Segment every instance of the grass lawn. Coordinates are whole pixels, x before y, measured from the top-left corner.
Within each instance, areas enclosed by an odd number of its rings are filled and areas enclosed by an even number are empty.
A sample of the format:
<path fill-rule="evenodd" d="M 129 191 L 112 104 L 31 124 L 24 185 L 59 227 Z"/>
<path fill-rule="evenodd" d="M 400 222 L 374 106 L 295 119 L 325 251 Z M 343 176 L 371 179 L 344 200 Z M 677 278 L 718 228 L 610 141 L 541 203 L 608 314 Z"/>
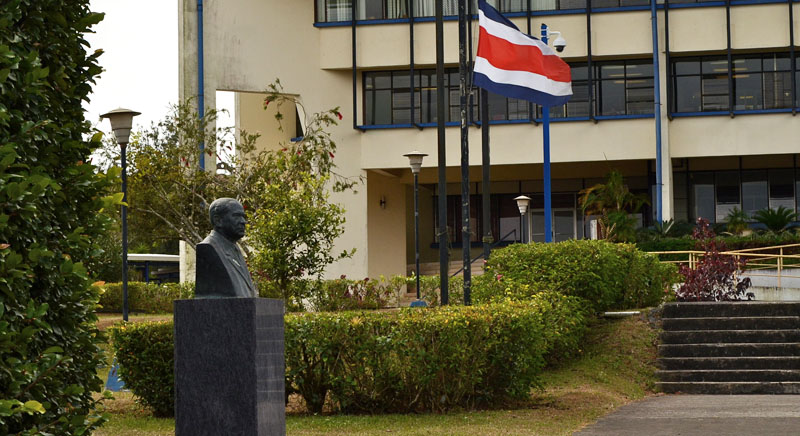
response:
<path fill-rule="evenodd" d="M 382 435 L 389 434 L 412 435 L 569 435 L 624 404 L 653 394 L 657 334 L 647 324 L 637 319 L 631 318 L 625 320 L 601 321 L 592 326 L 582 355 L 543 373 L 544 389 L 533 391 L 530 400 L 512 409 L 455 412 L 444 414 L 379 415 L 375 416 L 332 415 L 312 416 L 294 413 L 287 414 L 287 434 L 292 436 L 319 435 Z M 111 436 L 162 436 L 174 434 L 174 420 L 154 418 L 134 403 L 130 393 L 116 393 L 115 400 L 106 402 L 110 420 L 96 435 Z"/>

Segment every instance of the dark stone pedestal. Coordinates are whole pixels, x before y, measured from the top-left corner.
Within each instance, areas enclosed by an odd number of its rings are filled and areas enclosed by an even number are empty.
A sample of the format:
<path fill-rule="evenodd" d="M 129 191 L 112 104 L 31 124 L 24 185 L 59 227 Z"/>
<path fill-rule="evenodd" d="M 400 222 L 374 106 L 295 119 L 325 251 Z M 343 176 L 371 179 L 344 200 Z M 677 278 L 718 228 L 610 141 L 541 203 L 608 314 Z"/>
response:
<path fill-rule="evenodd" d="M 176 436 L 266 436 L 285 435 L 284 350 L 284 305 L 281 300 L 254 298 L 221 298 L 211 299 L 176 300 L 174 304 L 175 348 L 175 392 Z"/>

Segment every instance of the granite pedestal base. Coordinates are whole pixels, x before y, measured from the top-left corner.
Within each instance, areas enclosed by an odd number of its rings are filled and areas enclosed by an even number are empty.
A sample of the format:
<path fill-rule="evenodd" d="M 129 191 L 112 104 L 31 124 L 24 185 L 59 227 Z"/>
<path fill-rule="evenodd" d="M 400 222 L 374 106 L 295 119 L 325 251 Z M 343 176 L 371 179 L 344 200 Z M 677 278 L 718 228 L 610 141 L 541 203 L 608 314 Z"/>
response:
<path fill-rule="evenodd" d="M 174 304 L 175 348 L 175 392 L 176 436 L 285 436 L 284 347 L 284 305 L 282 300 L 254 298 L 219 298 L 209 299 L 177 300 Z"/>

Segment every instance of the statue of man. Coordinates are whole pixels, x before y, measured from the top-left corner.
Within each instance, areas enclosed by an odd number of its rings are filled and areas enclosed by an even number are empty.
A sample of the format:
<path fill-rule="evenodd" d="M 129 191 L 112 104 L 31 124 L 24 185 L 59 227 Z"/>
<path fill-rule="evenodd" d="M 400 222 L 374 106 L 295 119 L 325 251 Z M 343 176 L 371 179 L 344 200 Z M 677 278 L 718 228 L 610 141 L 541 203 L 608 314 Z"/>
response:
<path fill-rule="evenodd" d="M 215 298 L 238 297 L 253 298 L 257 297 L 257 293 L 241 251 L 236 242 L 244 236 L 246 221 L 243 207 L 237 200 L 230 198 L 220 198 L 211 203 L 209 208 L 210 220 L 214 230 L 196 247 L 196 283 L 195 298 Z"/>

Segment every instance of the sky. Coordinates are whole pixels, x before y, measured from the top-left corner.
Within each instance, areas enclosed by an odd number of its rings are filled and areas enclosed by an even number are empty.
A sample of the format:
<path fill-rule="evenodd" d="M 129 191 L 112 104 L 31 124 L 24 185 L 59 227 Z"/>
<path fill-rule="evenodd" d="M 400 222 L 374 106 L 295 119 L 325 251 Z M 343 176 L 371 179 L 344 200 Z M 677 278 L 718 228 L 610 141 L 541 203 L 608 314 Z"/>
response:
<path fill-rule="evenodd" d="M 168 112 L 170 105 L 178 102 L 178 0 L 90 0 L 92 11 L 105 13 L 105 19 L 93 28 L 96 33 L 85 36 L 91 45 L 91 50 L 101 49 L 105 52 L 99 59 L 103 72 L 97 80 L 88 104 L 84 104 L 87 119 L 97 128 L 105 132 L 110 132 L 110 126 L 107 120 L 99 121 L 100 114 L 121 107 L 143 113 L 134 119 L 134 129 L 145 127 L 163 118 Z M 223 107 L 232 105 L 232 95 L 224 92 L 218 105 Z"/>

